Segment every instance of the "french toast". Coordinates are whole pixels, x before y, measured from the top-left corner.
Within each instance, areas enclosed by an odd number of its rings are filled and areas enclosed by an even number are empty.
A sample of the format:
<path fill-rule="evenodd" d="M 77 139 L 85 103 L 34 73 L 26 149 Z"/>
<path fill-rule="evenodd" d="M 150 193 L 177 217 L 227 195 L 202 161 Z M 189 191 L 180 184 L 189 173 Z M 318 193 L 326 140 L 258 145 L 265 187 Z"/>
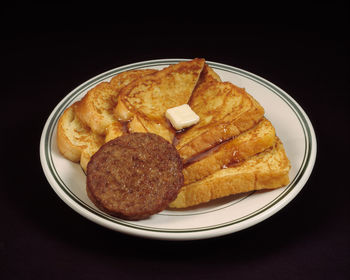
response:
<path fill-rule="evenodd" d="M 103 82 L 98 84 L 93 88 L 79 101 L 67 108 L 58 121 L 57 136 L 58 146 L 61 153 L 68 159 L 74 162 L 79 162 L 85 172 L 87 165 L 92 156 L 104 143 L 120 136 L 125 132 L 122 124 L 114 116 L 113 109 L 116 105 L 118 95 L 120 90 L 129 83 L 134 80 L 146 75 L 157 72 L 157 70 L 149 69 L 143 70 L 132 70 L 121 73 L 112 78 L 110 82 Z"/>
<path fill-rule="evenodd" d="M 169 204 L 169 208 L 183 208 L 193 206 L 219 198 L 234 194 L 247 192 L 255 190 L 278 188 L 289 184 L 289 175 L 290 163 L 286 155 L 283 145 L 277 137 L 274 146 L 261 153 L 257 154 L 235 166 L 224 168 L 217 171 L 208 176 L 203 179 L 187 185 L 183 186 L 175 200 Z"/>
<path fill-rule="evenodd" d="M 193 158 L 185 164 L 183 171 L 184 175 L 184 183 L 189 184 L 202 179 L 216 171 L 231 165 L 239 163 L 271 147 L 275 144 L 275 136 L 276 138 L 275 130 L 270 121 L 265 118 L 263 118 L 256 126 L 232 139 L 228 140 L 201 154 Z"/>
<path fill-rule="evenodd" d="M 76 113 L 78 118 L 95 133 L 101 135 L 111 134 L 113 132 L 108 132 L 109 127 L 115 131 L 116 127 L 111 125 L 118 121 L 113 114 L 113 110 L 117 103 L 117 100 L 120 90 L 129 83 L 143 76 L 157 72 L 157 70 L 149 69 L 143 70 L 132 70 L 121 73 L 112 78 L 110 82 L 101 82 L 93 88 L 84 96 L 76 107 Z"/>
<path fill-rule="evenodd" d="M 121 90 L 124 87 L 133 81 L 138 79 L 141 77 L 157 72 L 159 70 L 153 69 L 140 69 L 138 70 L 131 70 L 119 73 L 110 80 L 110 83 L 113 89 L 117 91 Z"/>
<path fill-rule="evenodd" d="M 111 124 L 116 121 L 113 114 L 109 113 L 114 107 L 117 101 L 116 98 L 118 94 L 114 89 L 109 82 L 102 82 L 97 85 L 90 90 L 88 92 L 80 101 L 76 107 L 75 111 L 77 116 L 85 126 L 90 127 L 93 132 L 100 135 L 106 135 L 106 128 Z"/>
<path fill-rule="evenodd" d="M 205 63 L 205 59 L 195 59 L 169 66 L 161 70 L 133 70 L 120 73 L 108 82 L 102 82 L 93 88 L 79 101 L 70 106 L 59 119 L 57 131 L 58 146 L 61 153 L 67 158 L 80 164 L 85 172 L 91 158 L 103 144 L 122 135 L 140 132 L 157 134 L 174 145 L 183 162 L 184 185 L 177 197 L 168 207 L 173 208 L 181 208 L 193 206 L 214 199 L 233 194 L 266 188 L 276 188 L 288 184 L 290 164 L 281 142 L 277 137 L 273 125 L 264 116 L 264 109 L 244 88 L 240 88 L 229 82 L 223 82 L 215 71 Z M 200 118 L 198 123 L 181 131 L 176 131 L 165 117 L 166 110 L 184 104 L 189 104 L 191 108 Z"/>
<path fill-rule="evenodd" d="M 210 71 L 204 72 L 193 93 L 189 103 L 191 108 L 200 118 L 200 122 L 176 136 L 176 147 L 182 157 L 185 161 L 196 155 L 213 147 L 226 140 L 238 135 L 243 132 L 251 128 L 259 122 L 264 115 L 264 109 L 257 101 L 242 88 L 237 87 L 231 83 L 219 81 Z"/>
<path fill-rule="evenodd" d="M 57 129 L 57 140 L 58 148 L 61 154 L 68 159 L 74 162 L 80 162 L 83 169 L 85 171 L 88 162 L 93 153 L 104 143 L 104 137 L 92 132 L 90 128 L 84 125 L 76 115 L 75 110 L 78 104 L 78 101 L 67 108 L 63 113 L 58 122 Z"/>
<path fill-rule="evenodd" d="M 176 132 L 165 118 L 165 113 L 167 109 L 188 103 L 202 71 L 205 63 L 205 59 L 194 59 L 190 61 L 181 62 L 177 64 L 171 65 L 159 71 L 136 80 L 122 89 L 119 95 L 117 105 L 115 109 L 115 113 L 118 119 L 125 121 L 129 121 L 128 127 L 131 132 L 150 132 L 161 136 L 171 143 Z"/>

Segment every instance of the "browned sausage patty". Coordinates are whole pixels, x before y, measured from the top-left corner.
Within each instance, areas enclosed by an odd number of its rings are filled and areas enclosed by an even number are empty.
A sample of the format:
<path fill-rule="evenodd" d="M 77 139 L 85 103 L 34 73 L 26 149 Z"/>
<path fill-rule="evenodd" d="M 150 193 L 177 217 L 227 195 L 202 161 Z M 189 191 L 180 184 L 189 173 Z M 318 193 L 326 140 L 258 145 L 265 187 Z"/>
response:
<path fill-rule="evenodd" d="M 182 165 L 182 161 L 175 147 L 159 136 L 151 133 L 135 133 L 124 135 L 106 143 L 92 157 L 87 167 L 87 192 L 90 198 L 97 207 L 110 214 L 122 218 L 132 220 L 142 219 L 165 209 L 169 203 L 175 199 L 183 183 Z"/>

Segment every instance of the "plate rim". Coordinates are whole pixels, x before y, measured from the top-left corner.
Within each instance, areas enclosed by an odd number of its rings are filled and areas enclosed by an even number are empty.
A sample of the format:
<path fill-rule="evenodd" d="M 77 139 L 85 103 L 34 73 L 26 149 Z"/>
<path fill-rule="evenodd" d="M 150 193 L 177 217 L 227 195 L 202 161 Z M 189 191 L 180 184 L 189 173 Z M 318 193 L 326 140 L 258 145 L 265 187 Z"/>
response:
<path fill-rule="evenodd" d="M 294 113 L 299 121 L 303 130 L 305 145 L 304 157 L 302 163 L 293 180 L 280 195 L 259 209 L 249 214 L 229 222 L 207 227 L 201 227 L 196 229 L 176 230 L 157 229 L 149 227 L 136 225 L 132 222 L 113 217 L 99 210 L 92 208 L 69 191 L 68 185 L 64 188 L 60 184 L 65 184 L 56 170 L 53 170 L 54 166 L 49 165 L 47 159 L 53 161 L 49 153 L 51 150 L 51 142 L 58 119 L 62 112 L 85 90 L 92 87 L 96 84 L 113 76 L 123 71 L 155 66 L 165 66 L 183 61 L 187 61 L 190 59 L 174 58 L 168 59 L 159 59 L 142 61 L 125 65 L 111 69 L 93 77 L 78 86 L 67 94 L 56 106 L 52 111 L 47 120 L 43 129 L 40 141 L 40 159 L 43 170 L 50 185 L 62 200 L 75 211 L 92 221 L 105 227 L 128 234 L 156 239 L 179 240 L 205 239 L 239 231 L 261 222 L 276 213 L 289 203 L 299 193 L 306 183 L 313 169 L 315 163 L 317 151 L 317 142 L 315 132 L 308 116 L 299 104 L 287 93 L 271 82 L 251 72 L 236 67 L 221 63 L 206 60 L 206 63 L 214 69 L 225 71 L 243 76 L 266 87 L 284 101 Z M 56 172 L 61 182 L 57 181 L 53 172 Z"/>

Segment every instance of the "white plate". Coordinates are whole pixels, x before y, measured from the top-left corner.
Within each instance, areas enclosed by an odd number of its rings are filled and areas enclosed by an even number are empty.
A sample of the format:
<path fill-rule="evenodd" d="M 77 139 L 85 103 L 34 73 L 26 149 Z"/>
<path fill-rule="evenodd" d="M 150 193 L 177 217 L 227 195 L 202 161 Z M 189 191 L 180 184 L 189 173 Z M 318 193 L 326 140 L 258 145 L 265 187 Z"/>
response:
<path fill-rule="evenodd" d="M 223 81 L 229 81 L 245 88 L 250 94 L 256 98 L 265 109 L 265 115 L 275 126 L 277 134 L 284 144 L 286 152 L 291 162 L 292 167 L 290 173 L 291 183 L 285 187 L 270 191 L 251 192 L 242 195 L 232 196 L 217 200 L 202 206 L 194 207 L 190 209 L 173 211 L 167 210 L 155 215 L 148 219 L 139 221 L 127 221 L 113 217 L 97 209 L 88 198 L 85 189 L 86 178 L 79 164 L 75 164 L 62 157 L 57 148 L 56 139 L 56 133 L 57 121 L 64 110 L 70 105 L 84 96 L 88 90 L 103 81 L 108 81 L 117 74 L 127 70 L 149 68 L 161 69 L 166 66 L 185 60 L 183 59 L 163 59 L 136 63 L 116 68 L 101 74 L 91 79 L 79 86 L 71 92 L 58 104 L 49 117 L 43 130 L 40 145 L 40 156 L 43 169 L 49 183 L 62 200 L 73 209 L 90 220 L 105 227 L 124 233 L 148 238 L 174 240 L 188 240 L 210 238 L 236 232 L 259 223 L 274 214 L 289 203 L 296 196 L 306 183 L 314 166 L 317 148 L 315 134 L 309 119 L 303 110 L 289 95 L 272 83 L 256 75 L 235 67 L 213 62 L 206 61 L 220 76 Z"/>

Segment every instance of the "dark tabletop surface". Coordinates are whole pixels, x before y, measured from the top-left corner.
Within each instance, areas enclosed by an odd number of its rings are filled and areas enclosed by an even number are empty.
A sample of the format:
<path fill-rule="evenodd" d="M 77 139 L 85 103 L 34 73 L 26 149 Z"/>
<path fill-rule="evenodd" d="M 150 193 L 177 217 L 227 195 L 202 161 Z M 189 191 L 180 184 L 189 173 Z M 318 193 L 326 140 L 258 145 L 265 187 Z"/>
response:
<path fill-rule="evenodd" d="M 101 27 L 97 25 L 92 28 L 37 30 L 33 28 L 17 28 L 15 32 L 5 32 L 1 39 L 2 104 L 1 113 L 1 156 L 2 160 L 0 198 L 1 225 L 0 236 L 0 279 L 350 279 L 349 174 L 349 41 L 346 28 L 341 25 L 198 25 L 184 24 L 159 26 L 151 32 L 153 23 Z M 39 159 L 39 141 L 45 121 L 58 102 L 78 85 L 98 74 L 116 67 L 135 62 L 161 58 L 189 58 L 200 57 L 238 67 L 256 74 L 272 82 L 290 94 L 302 107 L 308 115 L 316 132 L 318 151 L 315 167 L 306 185 L 295 199 L 275 215 L 255 226 L 233 234 L 206 240 L 179 242 L 151 240 L 125 235 L 99 226 L 76 213 L 55 194 L 44 176 Z"/>

